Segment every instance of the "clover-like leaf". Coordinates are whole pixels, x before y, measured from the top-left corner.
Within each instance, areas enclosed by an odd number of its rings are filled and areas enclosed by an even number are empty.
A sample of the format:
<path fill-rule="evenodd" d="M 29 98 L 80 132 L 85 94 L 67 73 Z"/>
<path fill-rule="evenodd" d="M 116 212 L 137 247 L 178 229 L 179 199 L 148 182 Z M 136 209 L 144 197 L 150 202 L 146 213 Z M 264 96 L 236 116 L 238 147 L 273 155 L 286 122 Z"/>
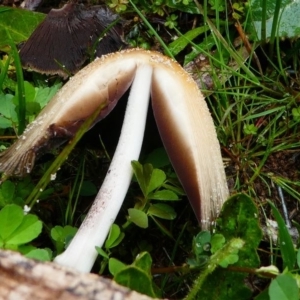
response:
<path fill-rule="evenodd" d="M 148 226 L 148 218 L 147 214 L 140 210 L 133 208 L 129 209 L 128 208 L 129 220 L 138 226 L 142 228 L 147 228 Z"/>
<path fill-rule="evenodd" d="M 7 248 L 17 249 L 18 246 L 29 242 L 36 238 L 40 233 L 42 229 L 42 222 L 34 215 L 29 214 L 25 216 L 22 208 L 14 204 L 12 204 L 4 207 L 0 212 L 0 247 Z"/>

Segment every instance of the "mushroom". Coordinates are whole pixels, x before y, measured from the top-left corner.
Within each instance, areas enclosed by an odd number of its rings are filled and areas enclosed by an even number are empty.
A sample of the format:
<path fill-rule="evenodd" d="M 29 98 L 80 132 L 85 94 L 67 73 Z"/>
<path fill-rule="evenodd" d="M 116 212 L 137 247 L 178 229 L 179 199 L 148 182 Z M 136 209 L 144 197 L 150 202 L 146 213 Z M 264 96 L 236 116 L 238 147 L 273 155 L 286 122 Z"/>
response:
<path fill-rule="evenodd" d="M 52 9 L 41 24 L 35 30 L 20 50 L 20 56 L 23 67 L 31 69 L 38 72 L 52 75 L 57 74 L 64 77 L 77 72 L 88 57 L 88 54 L 95 46 L 96 52 L 91 55 L 99 56 L 119 50 L 126 44 L 122 41 L 122 30 L 120 25 L 115 25 L 105 34 L 106 29 L 109 25 L 117 20 L 118 16 L 113 14 L 106 8 L 99 6 L 94 6 L 87 9 L 82 5 L 76 4 L 71 2 L 58 9 Z M 96 39 L 103 37 L 99 42 Z"/>
<path fill-rule="evenodd" d="M 116 217 L 124 199 L 132 177 L 131 160 L 138 160 L 143 138 L 149 99 L 151 94 L 153 112 L 164 145 L 180 181 L 184 188 L 196 215 L 203 229 L 208 229 L 220 210 L 228 195 L 228 190 L 219 146 L 213 122 L 205 101 L 195 82 L 182 68 L 178 63 L 156 52 L 135 49 L 131 49 L 107 55 L 96 60 L 80 71 L 63 87 L 11 148 L 0 154 L 0 170 L 6 174 L 21 176 L 30 171 L 38 154 L 48 148 L 72 137 L 83 121 L 91 115 L 100 106 L 104 107 L 98 116 L 97 121 L 105 117 L 114 107 L 121 96 L 132 85 L 119 142 L 104 182 L 89 212 L 76 235 L 64 253 L 56 258 L 56 262 L 87 272 L 91 269 L 97 255 L 95 246 L 102 246 L 109 230 Z"/>

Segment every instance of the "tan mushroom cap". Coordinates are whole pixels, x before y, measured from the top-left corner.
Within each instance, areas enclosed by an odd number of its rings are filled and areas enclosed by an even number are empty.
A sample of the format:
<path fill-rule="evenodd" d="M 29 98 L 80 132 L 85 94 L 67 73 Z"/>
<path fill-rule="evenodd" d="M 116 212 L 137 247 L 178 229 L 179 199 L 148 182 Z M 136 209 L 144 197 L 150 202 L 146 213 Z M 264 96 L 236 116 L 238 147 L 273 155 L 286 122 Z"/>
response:
<path fill-rule="evenodd" d="M 88 117 L 101 105 L 105 107 L 99 115 L 98 121 L 107 115 L 113 108 L 131 84 L 138 66 L 146 64 L 153 67 L 153 73 L 151 93 L 153 110 L 162 139 L 168 154 L 178 176 L 187 194 L 199 221 L 207 228 L 211 219 L 215 218 L 228 195 L 228 191 L 225 176 L 220 149 L 213 122 L 203 97 L 196 84 L 178 63 L 156 52 L 135 49 L 131 49 L 107 55 L 94 61 L 75 75 L 57 94 L 40 114 L 35 121 L 28 126 L 24 133 L 14 145 L 5 152 L 0 154 L 0 170 L 8 175 L 21 175 L 32 170 L 35 157 L 40 149 L 46 147 L 50 140 L 56 137 L 68 139 L 76 132 L 80 124 Z"/>

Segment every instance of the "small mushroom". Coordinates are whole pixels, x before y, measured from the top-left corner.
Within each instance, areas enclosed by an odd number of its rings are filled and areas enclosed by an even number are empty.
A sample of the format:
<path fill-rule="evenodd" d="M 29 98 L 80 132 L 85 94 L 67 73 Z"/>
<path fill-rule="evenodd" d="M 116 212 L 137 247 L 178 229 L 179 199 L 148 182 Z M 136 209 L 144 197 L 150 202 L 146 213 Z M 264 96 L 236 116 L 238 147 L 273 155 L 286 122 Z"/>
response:
<path fill-rule="evenodd" d="M 119 17 L 113 14 L 106 8 L 99 6 L 90 7 L 86 9 L 83 5 L 72 3 L 68 3 L 60 9 L 52 9 L 41 24 L 35 30 L 20 50 L 20 56 L 23 67 L 28 68 L 41 73 L 53 75 L 57 74 L 63 77 L 76 73 L 87 59 L 89 51 L 92 51 L 95 46 L 96 52 L 92 56 L 99 56 L 119 50 L 125 45 L 122 39 L 122 30 L 119 24 L 112 27 L 107 33 L 103 35 L 107 27 Z"/>
<path fill-rule="evenodd" d="M 143 138 L 149 99 L 151 94 L 153 112 L 162 140 L 175 170 L 185 190 L 196 215 L 203 229 L 208 229 L 220 210 L 228 195 L 228 191 L 220 149 L 213 122 L 205 101 L 194 80 L 182 68 L 178 63 L 156 52 L 132 49 L 107 55 L 96 60 L 80 71 L 63 87 L 12 147 L 0 155 L 0 170 L 8 175 L 21 175 L 31 171 L 35 160 L 40 152 L 51 144 L 55 144 L 72 137 L 83 121 L 95 112 L 100 105 L 104 107 L 98 117 L 98 121 L 107 115 L 114 107 L 121 96 L 132 85 L 119 142 L 104 182 L 89 212 L 67 250 L 54 260 L 58 263 L 76 268 L 81 271 L 90 271 L 97 256 L 95 246 L 102 246 L 109 230 L 116 217 L 124 199 L 132 177 L 131 160 L 138 160 Z"/>

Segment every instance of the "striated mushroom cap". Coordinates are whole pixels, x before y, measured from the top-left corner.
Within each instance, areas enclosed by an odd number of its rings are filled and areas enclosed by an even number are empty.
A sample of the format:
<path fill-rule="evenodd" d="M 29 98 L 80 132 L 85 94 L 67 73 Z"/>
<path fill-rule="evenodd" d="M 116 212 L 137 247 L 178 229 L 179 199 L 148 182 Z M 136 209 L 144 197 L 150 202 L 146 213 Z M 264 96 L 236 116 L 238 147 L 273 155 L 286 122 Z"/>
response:
<path fill-rule="evenodd" d="M 20 56 L 23 67 L 31 69 L 40 73 L 65 77 L 78 71 L 88 57 L 88 52 L 93 50 L 94 46 L 96 51 L 95 56 L 99 56 L 120 50 L 125 44 L 122 39 L 122 28 L 119 23 L 114 26 L 105 34 L 98 44 L 97 39 L 101 36 L 108 26 L 119 17 L 113 14 L 106 8 L 99 6 L 92 7 L 87 9 L 84 6 L 73 3 L 68 3 L 60 9 L 52 9 L 41 24 L 35 30 L 20 50 Z"/>

